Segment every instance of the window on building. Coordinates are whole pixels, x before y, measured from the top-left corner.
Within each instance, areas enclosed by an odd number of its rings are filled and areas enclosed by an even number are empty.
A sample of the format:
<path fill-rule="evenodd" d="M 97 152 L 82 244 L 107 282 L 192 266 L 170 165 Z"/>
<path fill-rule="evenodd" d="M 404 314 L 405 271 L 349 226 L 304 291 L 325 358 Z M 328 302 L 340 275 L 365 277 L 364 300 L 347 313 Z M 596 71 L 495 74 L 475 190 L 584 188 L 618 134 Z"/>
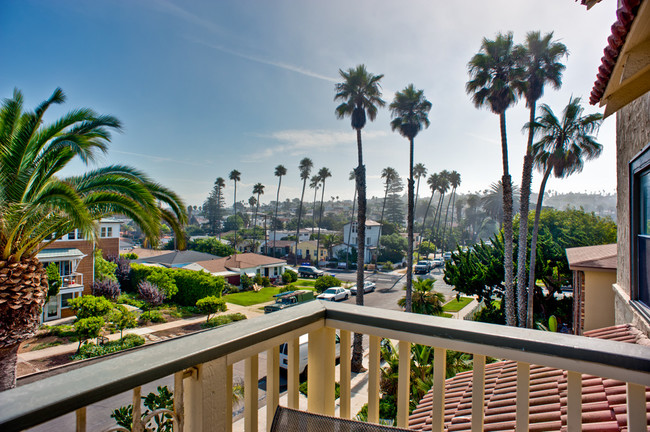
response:
<path fill-rule="evenodd" d="M 369 245 L 371 244 L 371 237 L 367 237 L 366 243 Z"/>
<path fill-rule="evenodd" d="M 107 227 L 107 237 L 112 237 L 112 227 Z"/>
<path fill-rule="evenodd" d="M 69 300 L 74 298 L 75 297 L 74 293 L 64 293 L 60 295 L 61 303 L 61 309 L 69 308 L 68 301 Z"/>
<path fill-rule="evenodd" d="M 75 240 L 76 236 L 76 231 L 73 231 L 69 233 L 67 237 L 69 241 L 70 240 Z"/>
<path fill-rule="evenodd" d="M 106 237 L 106 227 L 101 227 L 100 236 L 102 237 Z"/>
<path fill-rule="evenodd" d="M 631 234 L 630 244 L 631 252 L 631 297 L 637 304 L 641 303 L 646 312 L 650 315 L 650 276 L 650 145 L 630 163 L 631 185 L 630 202 Z"/>

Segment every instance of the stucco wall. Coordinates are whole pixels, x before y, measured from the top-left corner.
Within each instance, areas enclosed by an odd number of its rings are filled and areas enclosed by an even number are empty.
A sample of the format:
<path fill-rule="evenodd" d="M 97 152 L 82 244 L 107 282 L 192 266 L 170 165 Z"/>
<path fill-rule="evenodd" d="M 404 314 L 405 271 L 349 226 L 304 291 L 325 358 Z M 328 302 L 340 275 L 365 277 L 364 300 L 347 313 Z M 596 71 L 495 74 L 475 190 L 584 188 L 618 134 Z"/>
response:
<path fill-rule="evenodd" d="M 591 271 L 585 270 L 585 300 L 584 331 L 606 327 L 614 325 L 614 293 L 611 286 L 616 282 L 616 273 L 613 271 Z"/>

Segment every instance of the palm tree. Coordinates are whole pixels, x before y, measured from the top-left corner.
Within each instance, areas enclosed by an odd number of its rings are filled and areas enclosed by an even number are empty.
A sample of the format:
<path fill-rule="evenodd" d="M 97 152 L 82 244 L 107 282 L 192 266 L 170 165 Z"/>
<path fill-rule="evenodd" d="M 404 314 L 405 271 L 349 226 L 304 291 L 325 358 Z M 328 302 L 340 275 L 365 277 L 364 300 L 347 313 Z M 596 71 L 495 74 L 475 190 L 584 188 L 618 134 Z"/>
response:
<path fill-rule="evenodd" d="M 380 220 L 380 226 L 383 226 L 385 207 L 388 194 L 394 182 L 399 179 L 399 174 L 393 167 L 388 167 L 383 169 L 381 174 L 381 178 L 385 179 L 385 194 L 383 202 Z M 377 261 L 377 260 L 380 249 L 380 243 L 378 240 L 377 251 L 377 257 L 375 260 L 375 266 Z"/>
<path fill-rule="evenodd" d="M 414 176 L 413 171 L 414 149 L 414 138 L 423 128 L 429 126 L 428 114 L 432 106 L 430 102 L 424 97 L 423 90 L 416 90 L 413 84 L 409 84 L 404 90 L 396 93 L 394 100 L 390 106 L 392 118 L 391 127 L 393 131 L 398 130 L 400 134 L 408 139 L 410 147 L 408 194 L 407 232 L 408 244 L 407 251 L 406 296 L 405 311 L 411 312 L 411 301 L 413 254 L 414 191 Z"/>
<path fill-rule="evenodd" d="M 311 176 L 309 187 L 314 189 L 314 194 L 312 210 L 312 237 L 314 234 L 316 223 L 315 224 L 316 206 L 317 194 L 320 184 L 320 178 L 318 174 Z"/>
<path fill-rule="evenodd" d="M 494 113 L 500 116 L 501 146 L 503 169 L 503 181 L 504 235 L 505 305 L 506 323 L 511 326 L 516 326 L 517 322 L 515 303 L 515 293 L 513 281 L 513 238 L 512 215 L 513 210 L 512 193 L 512 183 L 509 171 L 506 129 L 506 110 L 516 102 L 517 98 L 523 87 L 521 78 L 522 74 L 513 45 L 513 37 L 511 32 L 505 35 L 499 33 L 495 40 L 483 39 L 480 52 L 473 56 L 468 65 L 470 80 L 466 85 L 466 92 L 472 96 L 473 102 L 477 108 L 486 106 Z"/>
<path fill-rule="evenodd" d="M 450 185 L 452 189 L 451 196 L 448 203 L 445 216 L 445 220 L 443 228 L 442 243 L 444 249 L 447 245 L 445 236 L 447 224 L 447 219 L 449 211 L 450 203 L 452 208 L 452 220 L 450 228 L 450 234 L 453 227 L 453 207 L 452 200 L 455 200 L 455 195 L 457 187 L 460 185 L 461 178 L 459 173 L 456 171 L 452 171 L 448 177 Z"/>
<path fill-rule="evenodd" d="M 491 184 L 489 189 L 485 191 L 485 195 L 481 199 L 481 205 L 488 216 L 493 220 L 499 224 L 499 229 L 503 228 L 504 215 L 503 210 L 503 184 L 501 180 Z M 519 197 L 519 189 L 517 185 L 512 185 L 513 195 L 513 204 L 518 203 Z"/>
<path fill-rule="evenodd" d="M 418 199 L 419 199 L 419 190 L 420 180 L 422 177 L 426 177 L 427 169 L 423 163 L 417 163 L 414 167 L 414 175 L 417 180 L 416 188 L 416 192 L 414 206 L 414 215 L 416 215 Z"/>
<path fill-rule="evenodd" d="M 349 264 L 350 242 L 352 230 L 352 226 L 354 221 L 355 208 L 356 202 L 356 193 L 357 191 L 355 186 L 352 203 L 352 209 L 350 219 L 350 226 L 348 232 L 348 240 L 346 244 L 346 269 L 349 269 Z M 349 180 L 356 180 L 356 175 L 353 169 L 349 175 Z"/>
<path fill-rule="evenodd" d="M 237 238 L 237 230 L 238 226 L 237 219 L 237 206 L 236 208 L 237 201 L 236 196 L 237 186 L 237 182 L 241 180 L 241 173 L 237 170 L 236 169 L 231 171 L 228 178 L 234 182 L 234 198 L 233 205 L 234 211 L 235 233 L 235 238 Z"/>
<path fill-rule="evenodd" d="M 545 84 L 549 83 L 556 89 L 560 89 L 562 76 L 565 66 L 559 61 L 568 54 L 565 44 L 552 41 L 553 32 L 548 33 L 542 38 L 539 31 L 527 33 L 526 43 L 517 47 L 520 52 L 526 85 L 524 91 L 524 95 L 529 112 L 529 131 L 526 152 L 524 159 L 522 178 L 520 208 L 519 245 L 527 245 L 528 231 L 528 217 L 533 160 L 532 151 L 534 131 L 534 121 L 536 109 L 536 102 L 542 97 Z M 519 327 L 525 327 L 527 322 L 526 269 L 527 247 L 519 247 L 517 261 L 517 290 Z"/>
<path fill-rule="evenodd" d="M 535 272 L 537 239 L 539 227 L 539 222 L 546 183 L 551 173 L 557 178 L 564 178 L 574 173 L 582 172 L 585 160 L 591 160 L 599 156 L 602 151 L 602 145 L 598 143 L 592 133 L 597 132 L 603 117 L 600 113 L 583 115 L 584 110 L 580 103 L 580 98 L 571 98 L 563 113 L 562 119 L 557 118 L 549 106 L 545 104 L 540 107 L 542 113 L 535 121 L 535 125 L 527 125 L 535 128 L 535 134 L 540 136 L 540 140 L 533 147 L 534 165 L 544 173 L 537 202 L 531 244 L 531 252 L 528 287 L 527 308 L 527 326 L 532 329 L 533 309 L 533 290 L 535 286 Z"/>
<path fill-rule="evenodd" d="M 317 246 L 316 254 L 317 266 L 320 259 L 320 250 L 319 252 L 320 244 L 320 233 L 321 227 L 320 227 L 322 219 L 325 184 L 327 178 L 331 177 L 332 175 L 329 169 L 324 167 L 319 170 L 318 175 L 322 185 L 321 196 L 321 202 L 320 206 L 318 227 Z"/>
<path fill-rule="evenodd" d="M 313 166 L 313 163 L 311 159 L 306 157 L 300 161 L 299 166 L 300 177 L 303 182 L 302 192 L 299 206 L 298 217 L 297 230 L 296 234 L 295 257 L 295 264 L 298 265 L 298 247 L 300 236 L 300 228 L 302 213 L 302 205 L 303 205 L 306 183 L 309 178 L 310 173 Z"/>
<path fill-rule="evenodd" d="M 444 294 L 434 291 L 433 290 L 435 279 L 424 279 L 418 276 L 417 280 L 413 281 L 412 308 L 413 313 L 432 315 L 441 315 L 443 311 L 443 306 L 445 299 Z M 406 296 L 398 300 L 398 305 L 405 308 L 406 300 Z"/>
<path fill-rule="evenodd" d="M 182 229 L 187 220 L 185 204 L 175 193 L 154 182 L 142 172 L 127 166 L 115 165 L 94 169 L 82 175 L 64 178 L 60 172 L 75 158 L 86 164 L 94 162 L 99 154 L 107 152 L 112 132 L 121 130 L 121 123 L 115 117 L 98 114 L 87 108 L 76 109 L 64 115 L 52 124 L 44 124 L 43 119 L 48 108 L 54 104 L 61 104 L 66 100 L 63 91 L 57 88 L 50 98 L 38 105 L 33 112 L 23 111 L 23 94 L 15 89 L 12 99 L 5 99 L 0 107 L 0 232 L 0 274 L 4 275 L 0 285 L 0 391 L 15 387 L 15 368 L 19 344 L 34 334 L 39 324 L 39 316 L 47 295 L 48 284 L 45 269 L 36 257 L 37 253 L 55 241 L 61 234 L 78 228 L 85 237 L 94 240 L 98 235 L 98 220 L 113 214 L 122 214 L 131 218 L 140 228 L 152 244 L 157 243 L 162 221 L 166 222 L 174 231 L 179 247 L 183 249 L 185 240 Z M 168 205 L 170 209 L 159 208 L 158 201 Z"/>
<path fill-rule="evenodd" d="M 439 173 L 439 199 L 434 218 L 432 229 L 432 233 L 435 237 L 435 241 L 439 244 L 442 250 L 443 246 L 444 245 L 440 244 L 439 227 L 441 222 L 442 216 L 442 208 L 444 203 L 444 199 L 447 191 L 449 190 L 450 184 L 449 177 L 451 172 L 444 170 Z"/>
<path fill-rule="evenodd" d="M 257 226 L 257 217 L 259 208 L 260 200 L 260 195 L 264 194 L 265 185 L 264 187 L 264 185 L 260 183 L 256 183 L 253 187 L 253 194 L 257 194 L 255 214 L 254 219 L 253 230 L 255 230 Z"/>
<path fill-rule="evenodd" d="M 226 185 L 225 181 L 222 177 L 218 177 L 215 181 L 215 186 L 217 190 L 217 217 L 220 222 L 221 219 L 221 208 L 223 197 L 223 189 Z M 219 240 L 221 240 L 221 226 L 219 229 Z"/>
<path fill-rule="evenodd" d="M 426 221 L 432 201 L 436 191 L 438 190 L 440 183 L 440 177 L 438 173 L 433 173 L 435 174 L 430 174 L 427 180 L 427 184 L 429 185 L 431 192 L 431 196 L 428 202 L 427 208 L 424 215 L 422 227 L 421 231 L 423 237 L 425 232 Z"/>
<path fill-rule="evenodd" d="M 275 169 L 274 175 L 279 179 L 276 197 L 275 215 L 274 230 L 274 237 L 273 235 L 274 243 L 274 248 L 276 243 L 277 235 L 277 224 L 278 214 L 279 196 L 281 184 L 281 180 L 283 176 L 287 174 L 287 169 L 282 165 L 277 165 Z"/>
<path fill-rule="evenodd" d="M 351 68 L 346 71 L 340 69 L 339 73 L 343 81 L 335 85 L 336 93 L 334 99 L 343 101 L 335 110 L 337 118 L 342 119 L 349 116 L 351 120 L 351 126 L 356 132 L 356 136 L 358 155 L 358 165 L 355 170 L 358 207 L 357 224 L 357 275 L 356 282 L 358 287 L 362 287 L 364 283 L 365 237 L 366 207 L 366 179 L 362 148 L 361 131 L 365 125 L 367 117 L 371 122 L 376 118 L 378 107 L 382 107 L 386 104 L 381 98 L 381 93 L 379 81 L 383 78 L 383 74 L 375 75 L 368 72 L 364 65 L 359 65 L 355 68 Z M 359 372 L 363 370 L 362 361 L 362 334 L 354 333 L 354 345 L 351 366 L 352 371 Z M 364 289 L 357 290 L 356 304 L 363 305 Z"/>
<path fill-rule="evenodd" d="M 251 210 L 251 213 L 253 213 L 257 204 L 257 198 L 256 200 L 255 196 L 251 196 L 250 198 L 249 196 L 248 202 L 250 206 Z M 250 219 L 248 219 L 248 225 L 250 228 Z M 254 234 L 255 227 L 253 227 L 253 232 Z"/>

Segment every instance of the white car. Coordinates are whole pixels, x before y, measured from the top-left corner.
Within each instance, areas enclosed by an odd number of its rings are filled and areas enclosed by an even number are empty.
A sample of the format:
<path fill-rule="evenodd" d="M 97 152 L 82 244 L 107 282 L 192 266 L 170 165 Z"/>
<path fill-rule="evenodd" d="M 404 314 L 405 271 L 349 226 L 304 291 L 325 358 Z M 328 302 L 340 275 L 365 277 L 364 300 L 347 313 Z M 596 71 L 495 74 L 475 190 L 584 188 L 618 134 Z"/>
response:
<path fill-rule="evenodd" d="M 364 281 L 364 293 L 372 292 L 375 290 L 376 286 L 377 285 L 373 282 L 369 281 Z M 357 293 L 357 286 L 355 285 L 350 288 L 350 291 L 352 295 L 356 295 Z"/>
<path fill-rule="evenodd" d="M 344 288 L 340 287 L 332 287 L 327 289 L 321 294 L 317 296 L 317 299 L 332 301 L 347 300 L 350 295 L 350 291 Z"/>

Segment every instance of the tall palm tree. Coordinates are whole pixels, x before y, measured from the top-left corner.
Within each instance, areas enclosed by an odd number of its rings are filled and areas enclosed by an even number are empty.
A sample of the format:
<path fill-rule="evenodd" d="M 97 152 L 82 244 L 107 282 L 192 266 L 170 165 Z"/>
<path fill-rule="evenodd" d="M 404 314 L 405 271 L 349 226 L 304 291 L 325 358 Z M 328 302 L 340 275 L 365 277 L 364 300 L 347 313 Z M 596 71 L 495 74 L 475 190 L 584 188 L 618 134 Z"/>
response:
<path fill-rule="evenodd" d="M 223 197 L 223 188 L 226 186 L 225 179 L 219 176 L 215 181 L 215 186 L 217 190 L 217 217 L 220 222 L 221 220 L 221 208 Z M 219 232 L 219 242 L 221 239 L 221 232 L 222 230 L 220 225 Z"/>
<path fill-rule="evenodd" d="M 597 142 L 593 133 L 597 132 L 603 117 L 600 113 L 583 115 L 584 110 L 580 103 L 580 98 L 571 98 L 563 112 L 562 119 L 558 119 L 549 106 L 545 104 L 540 107 L 541 114 L 535 121 L 535 125 L 527 125 L 535 128 L 535 134 L 540 136 L 540 140 L 533 145 L 534 165 L 544 173 L 537 201 L 531 244 L 531 252 L 528 287 L 527 308 L 527 326 L 532 329 L 533 309 L 533 290 L 535 286 L 535 272 L 537 239 L 539 227 L 539 222 L 546 183 L 551 173 L 557 178 L 564 178 L 574 173 L 581 172 L 585 161 L 598 157 L 602 151 L 602 145 Z"/>
<path fill-rule="evenodd" d="M 115 117 L 98 114 L 87 108 L 77 109 L 65 114 L 54 123 L 44 124 L 43 117 L 50 106 L 64 103 L 64 92 L 58 88 L 32 112 L 23 110 L 23 94 L 15 89 L 12 98 L 4 100 L 0 108 L 0 222 L 0 272 L 3 276 L 0 282 L 0 390 L 15 387 L 15 369 L 18 347 L 21 342 L 34 334 L 39 324 L 39 316 L 47 295 L 48 284 L 45 269 L 36 257 L 37 253 L 52 243 L 62 234 L 78 228 L 90 241 L 98 237 L 98 220 L 113 214 L 123 214 L 131 218 L 141 229 L 151 243 L 157 243 L 160 233 L 161 221 L 168 223 L 173 230 L 180 248 L 184 247 L 183 224 L 188 221 L 184 203 L 175 193 L 154 182 L 142 172 L 127 166 L 115 165 L 94 169 L 82 175 L 64 178 L 60 172 L 74 159 L 86 164 L 94 162 L 99 154 L 107 152 L 112 131 L 119 131 L 122 125 Z M 170 209 L 159 208 L 158 201 L 168 205 Z"/>
<path fill-rule="evenodd" d="M 425 177 L 426 179 L 427 169 L 423 163 L 417 163 L 414 167 L 414 175 L 417 180 L 416 187 L 416 192 L 414 206 L 414 215 L 416 215 L 418 199 L 419 199 L 419 188 L 421 177 Z"/>
<path fill-rule="evenodd" d="M 323 212 L 323 208 L 325 185 L 326 179 L 331 177 L 332 175 L 329 169 L 324 167 L 319 170 L 318 174 L 321 184 L 321 201 L 319 215 L 318 227 L 316 256 L 317 264 L 320 259 L 320 250 L 319 252 L 320 244 L 320 238 L 321 224 Z"/>
<path fill-rule="evenodd" d="M 264 194 L 265 185 L 264 187 L 264 185 L 260 183 L 256 183 L 253 187 L 253 193 L 257 195 L 256 204 L 257 205 L 255 211 L 254 221 L 253 228 L 255 230 L 257 226 L 257 217 L 259 208 L 260 200 L 260 195 Z"/>
<path fill-rule="evenodd" d="M 383 226 L 385 207 L 388 194 L 392 187 L 393 183 L 399 179 L 399 174 L 393 167 L 387 167 L 382 170 L 381 178 L 385 179 L 385 192 L 380 219 L 380 226 Z M 375 260 L 376 265 L 380 249 L 380 241 L 378 241 L 377 250 L 377 256 Z"/>
<path fill-rule="evenodd" d="M 352 203 L 352 207 L 350 219 L 350 226 L 348 230 L 348 240 L 346 244 L 346 269 L 350 268 L 349 264 L 350 242 L 352 230 L 354 220 L 356 201 L 356 196 L 357 190 L 355 186 Z M 349 180 L 353 181 L 357 178 L 353 169 L 349 175 Z"/>
<path fill-rule="evenodd" d="M 503 210 L 503 184 L 501 180 L 491 184 L 489 189 L 485 190 L 485 195 L 480 199 L 482 207 L 487 215 L 493 220 L 499 224 L 499 229 L 503 228 L 504 215 Z M 518 204 L 519 196 L 519 188 L 516 184 L 512 186 L 513 196 L 513 204 Z"/>
<path fill-rule="evenodd" d="M 234 182 L 234 195 L 233 206 L 234 212 L 235 234 L 235 240 L 237 237 L 238 224 L 237 221 L 237 205 L 236 207 L 237 201 L 236 195 L 237 189 L 237 182 L 241 180 L 241 173 L 236 169 L 231 171 L 228 178 Z"/>
<path fill-rule="evenodd" d="M 447 246 L 446 243 L 446 238 L 445 236 L 447 224 L 447 219 L 449 211 L 450 203 L 452 208 L 452 221 L 451 223 L 453 227 L 453 213 L 454 205 L 452 204 L 452 200 L 455 200 L 455 195 L 457 187 L 460 185 L 460 174 L 456 171 L 452 171 L 449 175 L 449 182 L 452 189 L 451 196 L 448 202 L 445 216 L 445 220 L 443 228 L 442 242 L 443 248 Z M 450 234 L 452 229 L 450 225 Z"/>
<path fill-rule="evenodd" d="M 317 193 L 320 186 L 320 178 L 318 174 L 311 176 L 309 187 L 314 190 L 314 194 L 312 210 L 312 231 L 311 235 L 313 236 L 314 234 L 316 223 L 315 224 L 316 207 Z"/>
<path fill-rule="evenodd" d="M 435 192 L 438 191 L 439 186 L 440 182 L 440 177 L 438 173 L 434 173 L 430 174 L 427 180 L 427 184 L 429 185 L 431 192 L 431 196 L 428 202 L 427 208 L 424 215 L 422 227 L 421 231 L 423 236 L 424 234 L 426 223 L 426 221 Z"/>
<path fill-rule="evenodd" d="M 443 311 L 443 306 L 445 299 L 444 294 L 433 290 L 435 279 L 424 279 L 418 276 L 417 280 L 413 281 L 412 308 L 413 313 L 432 315 L 441 315 Z M 398 300 L 398 305 L 405 308 L 406 300 L 406 296 Z"/>
<path fill-rule="evenodd" d="M 475 54 L 468 64 L 468 68 L 470 79 L 466 85 L 466 92 L 472 96 L 472 101 L 478 109 L 485 106 L 500 117 L 501 145 L 503 172 L 503 179 L 504 237 L 505 305 L 506 323 L 511 326 L 516 326 L 517 320 L 515 301 L 513 258 L 513 239 L 512 214 L 513 210 L 512 191 L 512 183 L 509 171 L 506 126 L 506 110 L 516 102 L 517 98 L 523 87 L 522 72 L 513 45 L 513 37 L 511 32 L 505 35 L 499 33 L 495 40 L 483 39 L 481 48 L 479 53 Z"/>
<path fill-rule="evenodd" d="M 275 216 L 275 220 L 273 225 L 274 229 L 274 234 L 273 238 L 274 240 L 273 244 L 275 249 L 275 245 L 277 237 L 277 225 L 278 213 L 279 197 L 282 177 L 287 174 L 287 168 L 282 165 L 277 165 L 275 169 L 274 175 L 279 179 L 276 197 Z M 272 253 L 275 255 L 275 252 Z"/>
<path fill-rule="evenodd" d="M 351 68 L 346 71 L 340 69 L 339 73 L 343 81 L 335 85 L 336 93 L 334 99 L 342 101 L 335 110 L 337 118 L 342 119 L 349 116 L 351 120 L 351 126 L 356 132 L 356 136 L 358 155 L 358 165 L 355 170 L 358 207 L 357 224 L 357 286 L 362 287 L 364 282 L 365 238 L 366 206 L 366 183 L 365 166 L 363 162 L 361 131 L 365 126 L 367 118 L 372 122 L 376 117 L 378 108 L 385 106 L 385 102 L 381 99 L 380 81 L 384 74 L 374 75 L 368 72 L 364 65 L 359 65 L 355 68 Z M 362 360 L 362 335 L 355 332 L 353 353 L 351 367 L 354 372 L 363 371 Z M 356 304 L 363 305 L 364 289 L 357 290 Z"/>
<path fill-rule="evenodd" d="M 253 213 L 257 204 L 257 199 L 254 197 L 256 196 L 251 196 L 250 198 L 249 196 L 248 202 L 250 206 L 251 213 Z M 250 220 L 251 219 L 247 218 L 248 222 L 248 226 L 250 227 Z M 253 229 L 254 231 L 254 226 Z"/>
<path fill-rule="evenodd" d="M 439 228 L 442 217 L 442 208 L 444 204 L 444 200 L 446 193 L 449 189 L 450 185 L 449 177 L 451 172 L 444 170 L 439 173 L 439 200 L 436 209 L 432 230 L 436 242 L 442 249 L 444 245 L 440 244 Z"/>
<path fill-rule="evenodd" d="M 542 97 L 545 84 L 550 84 L 556 89 L 560 89 L 562 76 L 565 66 L 559 61 L 569 53 L 566 46 L 559 42 L 552 41 L 553 32 L 547 33 L 543 38 L 538 30 L 527 34 L 525 44 L 517 47 L 520 52 L 525 82 L 524 95 L 529 112 L 529 130 L 526 151 L 524 158 L 521 188 L 519 238 L 519 245 L 527 245 L 528 233 L 528 217 L 533 160 L 532 151 L 534 131 L 534 123 L 537 101 Z M 519 247 L 517 261 L 517 290 L 519 327 L 526 327 L 527 323 L 526 269 L 527 247 Z"/>
<path fill-rule="evenodd" d="M 299 169 L 300 177 L 303 182 L 301 197 L 299 206 L 298 217 L 297 230 L 296 234 L 295 257 L 295 264 L 298 265 L 298 247 L 300 235 L 300 228 L 302 213 L 302 209 L 304 198 L 306 183 L 309 178 L 313 164 L 312 160 L 307 157 L 301 160 L 299 164 Z"/>
<path fill-rule="evenodd" d="M 391 127 L 393 131 L 398 130 L 400 134 L 409 140 L 410 153 L 409 164 L 407 230 L 408 245 L 407 250 L 407 270 L 405 310 L 411 312 L 412 303 L 411 294 L 412 286 L 413 252 L 414 194 L 414 175 L 413 171 L 414 151 L 414 139 L 421 130 L 429 126 L 428 114 L 431 109 L 432 105 L 424 96 L 423 90 L 416 90 L 412 83 L 403 90 L 395 94 L 394 100 L 390 105 L 392 118 Z"/>

